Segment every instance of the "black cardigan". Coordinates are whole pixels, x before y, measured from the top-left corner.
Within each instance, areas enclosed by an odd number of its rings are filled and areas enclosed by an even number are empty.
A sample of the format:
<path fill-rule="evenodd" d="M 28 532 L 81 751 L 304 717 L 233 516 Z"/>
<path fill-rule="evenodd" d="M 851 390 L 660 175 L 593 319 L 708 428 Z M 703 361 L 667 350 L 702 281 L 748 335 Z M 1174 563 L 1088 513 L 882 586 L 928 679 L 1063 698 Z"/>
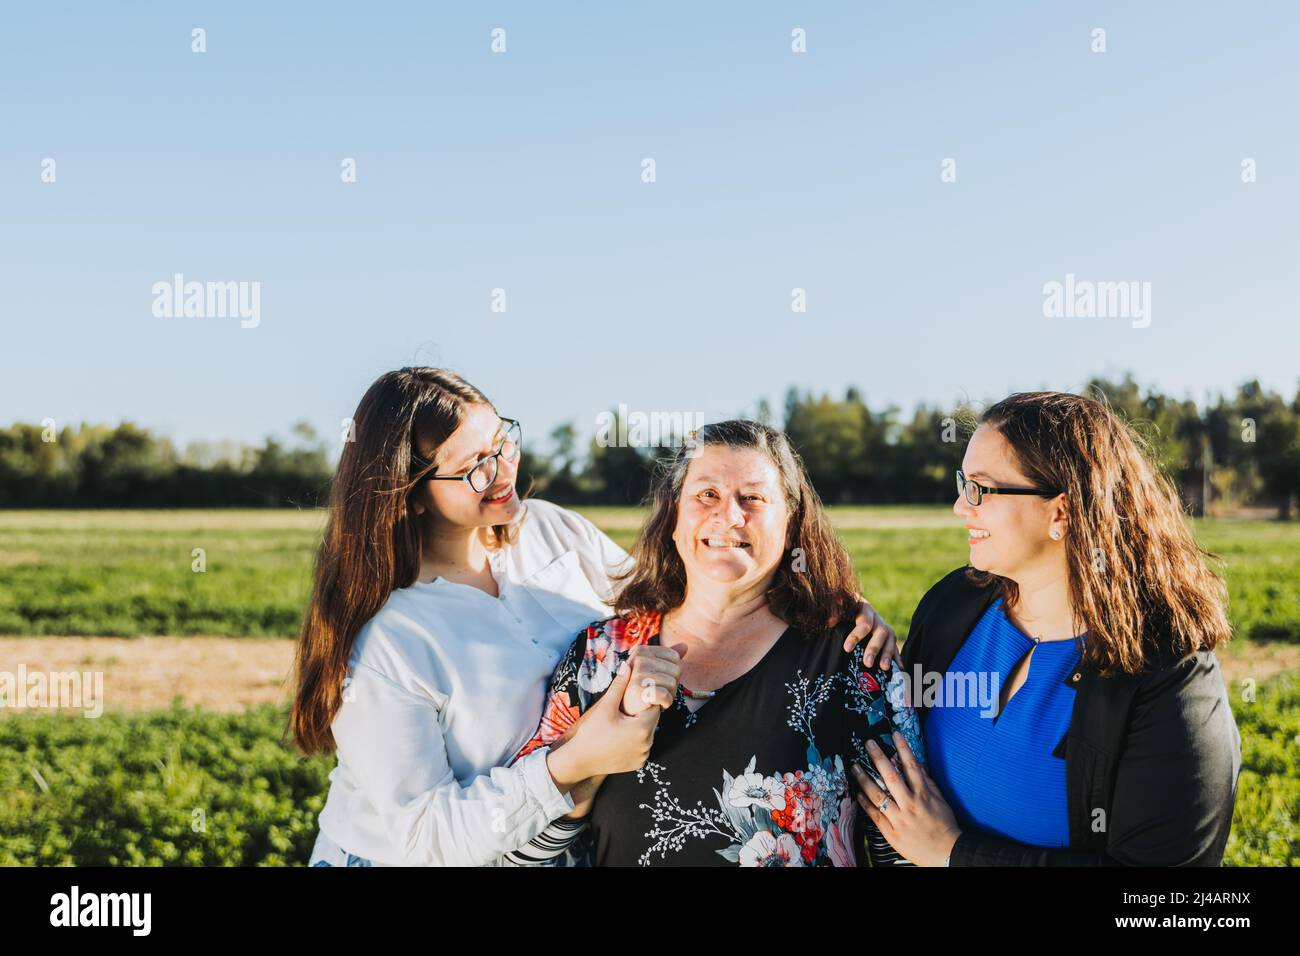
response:
<path fill-rule="evenodd" d="M 951 866 L 1219 865 L 1229 836 L 1241 759 L 1241 741 L 1214 652 L 1204 649 L 1179 661 L 1171 654 L 1140 675 L 1104 677 L 1081 667 L 1069 673 L 1064 683 L 1076 691 L 1069 729 L 1052 754 L 1065 759 L 1070 841 L 1068 848 L 1041 848 L 966 828 L 952 850 Z M 916 674 L 945 673 L 973 626 L 996 597 L 997 588 L 971 585 L 963 568 L 950 573 L 926 593 L 917 608 L 902 652 L 915 708 L 924 727 L 927 715 Z"/>

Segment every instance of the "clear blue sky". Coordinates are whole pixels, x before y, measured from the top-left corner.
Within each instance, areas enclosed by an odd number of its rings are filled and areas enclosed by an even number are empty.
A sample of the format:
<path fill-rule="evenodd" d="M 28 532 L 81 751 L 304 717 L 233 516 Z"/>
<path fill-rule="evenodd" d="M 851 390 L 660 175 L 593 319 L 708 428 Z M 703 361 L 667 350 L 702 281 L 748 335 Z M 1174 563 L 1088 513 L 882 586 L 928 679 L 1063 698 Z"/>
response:
<path fill-rule="evenodd" d="M 1091 373 L 1134 371 L 1142 381 L 1195 399 L 1253 377 L 1290 394 L 1300 373 L 1300 121 L 1300 6 L 1294 3 L 518 3 L 459 4 L 81 4 L 7 9 L 0 42 L 0 281 L 4 295 L 0 421 L 137 421 L 177 439 L 261 439 L 304 417 L 331 435 L 377 373 L 406 364 L 445 364 L 463 373 L 537 439 L 567 418 L 589 434 L 598 412 L 614 406 L 730 417 L 794 385 L 837 393 L 857 383 L 872 406 L 992 398 L 1022 387 L 1078 387 Z M 241 330 L 237 320 L 155 318 L 151 285 L 180 271 L 187 279 L 261 282 L 261 325 Z M 1044 318 L 1042 285 L 1066 277 L 1152 283 L 1152 322 Z M 807 289 L 808 313 L 790 312 L 791 288 Z M 207 29 L 207 53 L 191 53 L 191 28 Z M 339 181 L 344 157 L 357 159 L 358 183 Z M 806 29 L 808 53 L 790 52 L 792 28 Z M 494 287 L 507 290 L 507 313 L 488 310 Z M 507 53 L 490 52 L 492 28 L 506 29 Z M 1092 28 L 1106 29 L 1107 53 L 1090 52 Z M 642 158 L 656 159 L 657 183 L 640 182 Z M 44 158 L 57 160 L 57 183 L 39 182 Z M 957 159 L 957 183 L 939 181 L 944 158 Z M 1258 182 L 1242 184 L 1240 162 L 1256 159 Z"/>

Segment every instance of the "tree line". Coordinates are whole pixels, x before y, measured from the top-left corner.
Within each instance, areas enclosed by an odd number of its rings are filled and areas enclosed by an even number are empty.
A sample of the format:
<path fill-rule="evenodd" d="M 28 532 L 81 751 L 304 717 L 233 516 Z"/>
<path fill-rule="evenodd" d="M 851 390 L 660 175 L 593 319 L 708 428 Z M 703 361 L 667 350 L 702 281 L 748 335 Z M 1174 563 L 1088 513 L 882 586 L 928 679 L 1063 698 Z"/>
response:
<path fill-rule="evenodd" d="M 329 447 L 307 422 L 295 425 L 287 443 L 271 437 L 258 447 L 232 443 L 192 443 L 180 451 L 172 442 L 128 421 L 117 425 L 84 424 L 56 429 L 50 424 L 15 424 L 0 430 L 0 507 L 313 507 L 325 502 L 334 467 Z M 1300 496 L 1300 390 L 1289 400 L 1252 380 L 1201 405 L 1142 387 L 1129 375 L 1118 381 L 1094 378 L 1082 392 L 1105 400 L 1145 438 L 1192 513 L 1245 507 L 1268 507 L 1289 518 Z M 815 487 L 827 503 L 948 503 L 954 496 L 953 477 L 980 409 L 969 405 L 950 407 L 919 405 L 908 414 L 896 406 L 870 407 L 857 387 L 839 397 L 789 389 L 779 416 L 762 400 L 750 416 L 785 430 L 803 459 Z M 654 462 L 670 450 L 637 442 L 637 428 L 609 429 L 583 444 L 574 422 L 565 422 L 548 434 L 549 453 L 525 436 L 520 487 L 560 504 L 639 504 L 648 489 Z"/>

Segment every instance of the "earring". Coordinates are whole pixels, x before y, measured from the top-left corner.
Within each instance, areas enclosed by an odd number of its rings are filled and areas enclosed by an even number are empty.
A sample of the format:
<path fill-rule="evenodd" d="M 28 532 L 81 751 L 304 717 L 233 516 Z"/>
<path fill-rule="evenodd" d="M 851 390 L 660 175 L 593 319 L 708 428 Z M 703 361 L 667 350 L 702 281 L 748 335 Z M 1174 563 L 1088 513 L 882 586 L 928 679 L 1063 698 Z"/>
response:
<path fill-rule="evenodd" d="M 1054 530 L 1050 532 L 1050 538 L 1053 540 L 1059 540 L 1061 537 L 1060 531 Z"/>

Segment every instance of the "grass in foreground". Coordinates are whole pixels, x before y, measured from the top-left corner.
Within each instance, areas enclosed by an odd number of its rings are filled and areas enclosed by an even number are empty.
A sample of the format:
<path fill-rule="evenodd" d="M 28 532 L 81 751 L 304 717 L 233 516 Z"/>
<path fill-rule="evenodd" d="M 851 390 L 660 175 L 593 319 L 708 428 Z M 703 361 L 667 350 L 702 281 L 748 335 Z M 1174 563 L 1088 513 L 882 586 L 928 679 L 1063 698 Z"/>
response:
<path fill-rule="evenodd" d="M 140 714 L 108 714 L 95 720 L 44 713 L 0 718 L 0 865 L 293 865 L 306 863 L 316 836 L 316 819 L 324 801 L 333 758 L 303 758 L 281 739 L 286 717 L 285 709 L 266 704 L 232 716 L 179 708 Z M 1300 865 L 1300 671 L 1261 685 L 1256 702 L 1232 701 L 1243 739 L 1243 764 L 1226 865 Z"/>

